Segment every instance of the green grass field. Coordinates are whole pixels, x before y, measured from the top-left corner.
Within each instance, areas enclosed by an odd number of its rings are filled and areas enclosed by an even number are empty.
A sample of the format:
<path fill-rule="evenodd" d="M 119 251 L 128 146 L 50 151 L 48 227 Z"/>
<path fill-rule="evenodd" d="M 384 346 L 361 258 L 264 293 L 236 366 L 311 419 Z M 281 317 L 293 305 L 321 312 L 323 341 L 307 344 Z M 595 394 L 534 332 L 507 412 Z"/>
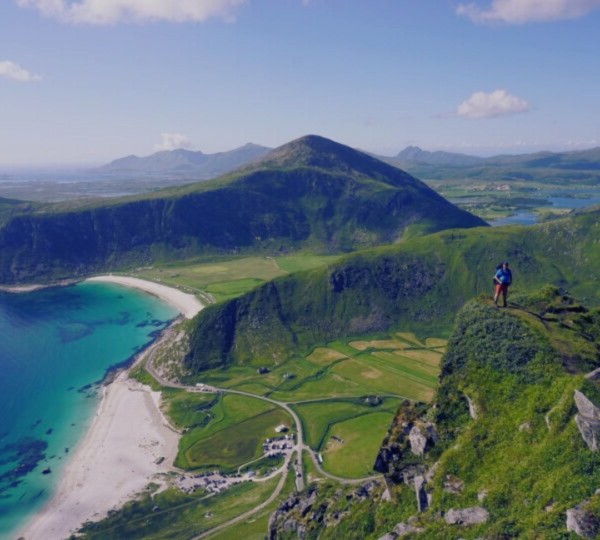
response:
<path fill-rule="evenodd" d="M 260 457 L 262 453 L 262 444 L 265 439 L 276 435 L 275 428 L 282 423 L 292 428 L 291 418 L 283 409 L 277 408 L 261 414 L 222 430 L 209 437 L 201 439 L 185 450 L 185 458 L 192 468 L 215 467 L 225 470 L 231 470 Z"/>
<path fill-rule="evenodd" d="M 337 464 L 327 470 L 340 476 L 357 477 L 368 475 L 376 457 L 376 452 L 402 399 L 429 402 L 434 395 L 442 355 L 438 350 L 446 345 L 446 341 L 438 338 L 419 339 L 412 333 L 403 332 L 388 336 L 377 336 L 360 341 L 332 342 L 316 348 L 306 356 L 289 360 L 260 375 L 255 367 L 239 365 L 223 370 L 207 371 L 201 380 L 210 385 L 241 390 L 292 404 L 300 416 L 308 445 L 316 451 L 331 453 Z M 177 427 L 191 427 L 181 440 L 177 465 L 192 469 L 214 467 L 229 471 L 260 457 L 263 440 L 274 434 L 274 427 L 282 423 L 292 426 L 291 420 L 285 411 L 270 404 L 250 397 L 226 394 L 210 407 L 210 395 L 196 395 L 188 399 L 173 391 L 168 401 L 169 413 Z M 347 434 L 344 446 L 328 447 L 331 439 L 339 430 Z M 348 434 L 350 429 L 365 430 L 357 433 L 357 442 Z M 364 446 L 358 447 L 360 439 L 366 441 Z M 366 396 L 378 396 L 374 402 Z M 373 422 L 362 419 L 369 416 Z M 347 456 L 355 456 L 354 462 Z"/>
<path fill-rule="evenodd" d="M 319 401 L 297 404 L 293 406 L 300 418 L 303 425 L 307 444 L 316 451 L 324 450 L 327 440 L 327 435 L 332 426 L 350 419 L 383 411 L 394 414 L 402 400 L 395 398 L 382 398 L 377 405 L 364 399 L 355 398 L 353 399 Z M 386 428 L 381 436 L 385 435 Z"/>
<path fill-rule="evenodd" d="M 267 373 L 259 374 L 255 367 L 238 365 L 226 370 L 206 371 L 202 380 L 208 384 L 247 391 L 285 402 L 307 401 L 324 398 L 358 397 L 372 394 L 397 396 L 418 401 L 430 401 L 437 386 L 437 378 L 442 355 L 438 348 L 447 342 L 437 338 L 431 338 L 429 349 L 411 333 L 401 333 L 391 337 L 363 341 L 335 342 L 316 348 L 304 358 L 297 358 L 286 361 Z"/>
<path fill-rule="evenodd" d="M 165 285 L 175 287 L 193 294 L 209 293 L 219 302 L 239 296 L 266 282 L 289 273 L 317 268 L 336 261 L 340 256 L 318 256 L 307 253 L 278 257 L 250 257 L 197 264 L 184 264 L 170 263 L 166 265 L 157 265 L 151 268 L 143 268 L 129 274 L 140 278 L 159 282 Z"/>
<path fill-rule="evenodd" d="M 392 420 L 395 412 L 383 411 L 364 415 L 341 422 L 332 425 L 328 433 L 329 438 L 322 453 L 324 460 L 323 467 L 325 471 L 338 476 L 353 478 L 361 478 L 373 473 L 373 467 L 378 452 Z M 331 438 L 335 436 L 338 440 Z"/>
<path fill-rule="evenodd" d="M 189 430 L 180 439 L 178 455 L 175 464 L 186 469 L 195 469 L 212 466 L 226 470 L 232 470 L 261 456 L 263 439 L 275 435 L 274 428 L 283 422 L 292 428 L 292 420 L 286 412 L 271 404 L 254 398 L 230 394 L 221 396 L 212 408 L 201 413 L 209 416 L 209 421 L 199 426 L 188 425 Z M 191 403 L 194 403 L 198 394 L 191 394 Z"/>

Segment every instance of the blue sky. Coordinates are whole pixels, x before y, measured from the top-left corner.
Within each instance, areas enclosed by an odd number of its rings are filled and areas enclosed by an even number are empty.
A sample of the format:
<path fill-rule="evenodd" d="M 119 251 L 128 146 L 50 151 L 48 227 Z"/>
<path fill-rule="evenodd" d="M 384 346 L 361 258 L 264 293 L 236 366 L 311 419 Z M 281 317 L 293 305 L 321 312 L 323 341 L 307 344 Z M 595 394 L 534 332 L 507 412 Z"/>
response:
<path fill-rule="evenodd" d="M 393 155 L 409 145 L 477 155 L 572 150 L 600 146 L 600 0 L 220 0 L 3 0 L 0 4 L 0 165 L 97 164 L 127 155 L 148 155 L 157 150 L 184 147 L 209 153 L 229 150 L 250 142 L 275 147 L 312 132 L 348 145 L 384 155 Z"/>

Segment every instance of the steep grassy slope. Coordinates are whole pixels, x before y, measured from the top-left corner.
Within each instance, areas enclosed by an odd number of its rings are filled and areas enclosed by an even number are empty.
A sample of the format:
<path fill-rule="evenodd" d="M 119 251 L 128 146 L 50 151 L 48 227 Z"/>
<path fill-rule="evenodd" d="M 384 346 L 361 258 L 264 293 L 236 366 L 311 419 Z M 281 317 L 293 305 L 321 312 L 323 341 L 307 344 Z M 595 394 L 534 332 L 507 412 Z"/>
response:
<path fill-rule="evenodd" d="M 498 309 L 485 297 L 470 301 L 459 313 L 444 361 L 437 401 L 430 407 L 405 403 L 398 412 L 378 458 L 376 468 L 384 474 L 393 499 L 386 503 L 372 496 L 371 501 L 351 509 L 339 520 L 331 495 L 320 486 L 311 487 L 319 493 L 312 508 L 321 511 L 317 522 L 312 513 L 284 512 L 270 538 L 294 538 L 289 532 L 304 527 L 308 538 L 330 538 L 340 531 L 348 531 L 346 538 L 375 539 L 393 531 L 410 531 L 408 538 L 489 539 L 527 538 L 562 539 L 579 537 L 567 531 L 567 511 L 580 507 L 580 525 L 588 530 L 587 538 L 596 538 L 600 530 L 600 496 L 595 493 L 600 481 L 600 454 L 588 448 L 577 428 L 574 390 L 579 390 L 598 405 L 600 396 L 600 384 L 584 378 L 583 374 L 600 365 L 600 310 L 589 311 L 551 286 L 530 295 L 522 295 L 515 299 L 522 308 Z M 436 436 L 428 438 L 423 454 L 415 452 L 414 429 L 424 433 L 427 425 Z M 482 517 L 481 523 L 453 523 L 457 509 Z M 414 484 L 423 480 L 422 507 L 418 510 Z M 338 519 L 335 530 L 325 526 Z"/>
<path fill-rule="evenodd" d="M 337 252 L 398 241 L 406 237 L 453 227 L 471 227 L 485 224 L 479 219 L 455 207 L 418 180 L 399 170 L 337 143 L 315 136 L 308 136 L 277 149 L 262 160 L 220 180 L 102 204 L 44 206 L 41 210 L 14 216 L 0 228 L 0 284 L 72 277 L 200 255 L 225 255 L 256 252 L 275 252 L 307 247 L 319 252 Z"/>
<path fill-rule="evenodd" d="M 450 327 L 456 313 L 467 300 L 482 292 L 491 292 L 491 276 L 497 262 L 509 258 L 515 274 L 514 290 L 536 289 L 543 282 L 569 287 L 573 292 L 599 303 L 598 285 L 600 262 L 600 208 L 529 228 L 478 229 L 446 231 L 400 245 L 374 249 L 349 256 L 328 267 L 275 280 L 241 297 L 203 311 L 196 320 L 192 336 L 192 350 L 186 361 L 191 373 L 223 365 L 252 362 L 269 365 L 302 350 L 338 337 L 380 332 L 392 329 L 435 326 L 435 335 Z"/>

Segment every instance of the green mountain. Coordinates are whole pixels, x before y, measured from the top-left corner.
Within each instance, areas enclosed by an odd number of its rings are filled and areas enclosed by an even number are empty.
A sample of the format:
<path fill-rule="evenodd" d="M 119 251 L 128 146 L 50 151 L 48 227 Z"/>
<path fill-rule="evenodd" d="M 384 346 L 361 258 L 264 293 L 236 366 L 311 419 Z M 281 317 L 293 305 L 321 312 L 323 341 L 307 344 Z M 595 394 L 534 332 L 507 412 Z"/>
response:
<path fill-rule="evenodd" d="M 203 255 L 224 256 L 248 253 L 271 253 L 304 248 L 326 253 L 349 251 L 368 246 L 398 242 L 407 238 L 448 228 L 486 225 L 482 220 L 457 208 L 412 176 L 362 153 L 321 137 L 307 136 L 280 147 L 260 160 L 220 179 L 135 197 L 105 201 L 43 205 L 13 216 L 0 226 L 0 282 L 5 284 L 79 277 L 95 273 L 149 265 L 155 262 L 182 259 Z"/>
<path fill-rule="evenodd" d="M 367 493 L 352 492 L 340 498 L 340 490 L 323 483 L 310 486 L 305 494 L 279 507 L 270 523 L 270 539 L 296 538 L 302 529 L 305 538 L 393 539 L 398 537 L 459 539 L 558 538 L 597 538 L 600 533 L 600 455 L 597 441 L 600 434 L 600 382 L 600 309 L 590 310 L 549 285 L 533 293 L 515 296 L 509 310 L 498 310 L 487 297 L 470 300 L 459 312 L 443 363 L 437 397 L 430 406 L 405 402 L 399 409 L 376 460 L 375 469 L 384 474 L 389 497 L 383 497 L 383 488 L 366 484 Z"/>
<path fill-rule="evenodd" d="M 600 208 L 579 212 L 562 219 L 530 227 L 484 228 L 444 231 L 398 245 L 377 248 L 350 255 L 330 266 L 277 279 L 233 300 L 203 310 L 197 317 L 191 336 L 192 349 L 185 362 L 192 377 L 206 369 L 239 363 L 272 364 L 332 339 L 384 332 L 394 329 L 435 330 L 434 335 L 449 331 L 457 312 L 468 299 L 485 292 L 492 293 L 491 276 L 498 262 L 508 258 L 515 273 L 514 289 L 521 291 L 534 290 L 543 282 L 568 287 L 571 291 L 596 303 L 600 303 L 597 278 L 600 265 Z"/>

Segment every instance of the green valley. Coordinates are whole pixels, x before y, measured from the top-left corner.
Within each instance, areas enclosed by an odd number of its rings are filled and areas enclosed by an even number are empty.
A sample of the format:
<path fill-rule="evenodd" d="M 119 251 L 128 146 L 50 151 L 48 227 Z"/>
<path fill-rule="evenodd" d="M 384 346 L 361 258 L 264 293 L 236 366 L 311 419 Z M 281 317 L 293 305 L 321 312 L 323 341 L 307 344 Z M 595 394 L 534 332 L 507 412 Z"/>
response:
<path fill-rule="evenodd" d="M 319 137 L 308 136 L 281 147 L 256 162 L 214 181 L 101 204 L 86 202 L 25 208 L 11 201 L 0 229 L 0 273 L 5 284 L 72 279 L 109 271 L 174 287 L 202 299 L 206 307 L 192 319 L 175 323 L 130 375 L 161 393 L 161 410 L 169 426 L 181 436 L 172 469 L 126 505 L 82 529 L 83 538 L 352 538 L 570 538 L 575 514 L 582 528 L 600 533 L 600 503 L 595 491 L 600 469 L 595 440 L 600 398 L 594 370 L 600 366 L 599 324 L 600 208 L 592 207 L 535 225 L 493 228 L 451 204 L 411 176 L 359 152 Z M 491 275 L 498 262 L 508 259 L 515 275 L 506 310 L 493 306 Z"/>

